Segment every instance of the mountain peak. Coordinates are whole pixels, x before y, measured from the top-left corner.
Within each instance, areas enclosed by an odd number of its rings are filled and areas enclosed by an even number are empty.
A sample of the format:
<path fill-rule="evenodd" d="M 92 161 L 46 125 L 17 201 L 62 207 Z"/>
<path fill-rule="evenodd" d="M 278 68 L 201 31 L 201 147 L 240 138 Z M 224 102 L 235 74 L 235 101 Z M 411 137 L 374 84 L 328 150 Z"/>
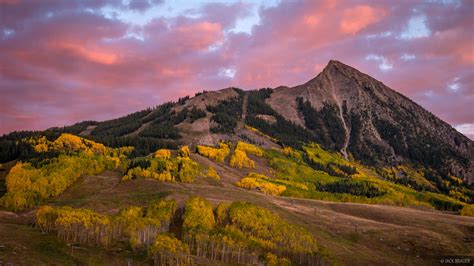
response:
<path fill-rule="evenodd" d="M 359 75 L 363 75 L 363 73 L 353 67 L 336 60 L 330 60 L 326 66 L 321 73 L 325 73 L 330 72 L 334 70 L 336 70 L 341 73 L 343 73 L 347 75 L 354 76 L 355 74 Z"/>
<path fill-rule="evenodd" d="M 474 160 L 472 156 L 474 149 L 474 144 L 447 124 L 406 97 L 392 89 L 376 79 L 354 68 L 336 60 L 330 60 L 321 73 L 311 80 L 303 84 L 290 88 L 281 89 L 274 92 L 266 102 L 278 113 L 289 120 L 310 130 L 318 138 L 317 142 L 330 149 L 339 150 L 344 154 L 348 153 L 353 154 L 356 159 L 369 159 L 369 163 L 393 164 L 408 161 L 419 163 L 432 167 L 444 164 L 449 165 L 451 173 L 456 176 L 464 176 L 469 183 L 474 182 Z M 452 155 L 449 162 L 438 159 Z"/>
<path fill-rule="evenodd" d="M 332 59 L 328 62 L 327 67 L 332 66 L 342 65 L 344 66 L 346 65 L 341 62 L 337 60 Z"/>
<path fill-rule="evenodd" d="M 326 98 L 334 98 L 333 91 L 334 87 L 334 83 L 345 83 L 345 86 L 337 86 L 339 89 L 352 90 L 357 87 L 350 85 L 354 83 L 363 84 L 374 83 L 376 80 L 354 68 L 337 60 L 330 60 L 321 72 L 317 76 L 303 84 L 295 87 L 300 87 L 301 89 L 306 90 L 311 94 L 316 94 L 314 97 L 327 100 Z"/>

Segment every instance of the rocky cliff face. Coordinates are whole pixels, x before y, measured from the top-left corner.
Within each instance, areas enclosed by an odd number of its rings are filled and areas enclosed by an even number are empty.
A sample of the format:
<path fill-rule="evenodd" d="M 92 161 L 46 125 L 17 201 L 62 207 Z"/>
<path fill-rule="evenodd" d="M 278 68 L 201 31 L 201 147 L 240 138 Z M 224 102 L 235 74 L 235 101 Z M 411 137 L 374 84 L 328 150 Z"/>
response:
<path fill-rule="evenodd" d="M 328 148 L 339 149 L 344 155 L 351 154 L 356 158 L 371 163 L 396 163 L 408 160 L 412 162 L 423 164 L 431 168 L 439 169 L 449 174 L 453 174 L 464 177 L 471 184 L 474 180 L 474 145 L 472 141 L 458 132 L 449 125 L 406 97 L 389 88 L 379 81 L 351 67 L 337 61 L 330 61 L 324 70 L 315 78 L 304 84 L 292 88 L 284 87 L 276 88 L 267 102 L 276 112 L 298 124 L 306 127 L 316 134 Z"/>

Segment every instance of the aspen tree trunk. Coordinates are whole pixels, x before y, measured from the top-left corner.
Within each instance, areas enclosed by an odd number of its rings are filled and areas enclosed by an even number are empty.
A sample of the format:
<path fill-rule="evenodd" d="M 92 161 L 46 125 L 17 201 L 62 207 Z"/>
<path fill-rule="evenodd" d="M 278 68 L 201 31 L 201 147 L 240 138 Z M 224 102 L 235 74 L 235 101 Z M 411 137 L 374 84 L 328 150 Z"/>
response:
<path fill-rule="evenodd" d="M 240 265 L 241 248 L 241 247 L 239 244 L 238 255 L 238 259 L 237 260 Z"/>
<path fill-rule="evenodd" d="M 221 254 L 221 261 L 224 261 L 225 251 L 225 244 L 223 243 Z"/>

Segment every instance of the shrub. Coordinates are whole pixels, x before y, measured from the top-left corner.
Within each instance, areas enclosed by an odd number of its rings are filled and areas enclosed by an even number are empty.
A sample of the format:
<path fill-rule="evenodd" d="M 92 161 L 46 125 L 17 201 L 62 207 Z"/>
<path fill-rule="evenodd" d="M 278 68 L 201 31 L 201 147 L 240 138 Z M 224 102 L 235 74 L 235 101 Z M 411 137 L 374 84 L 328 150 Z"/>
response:
<path fill-rule="evenodd" d="M 171 154 L 170 150 L 166 149 L 160 149 L 156 151 L 154 155 L 155 158 L 170 159 L 171 155 Z"/>
<path fill-rule="evenodd" d="M 283 193 L 286 189 L 287 188 L 283 185 L 276 185 L 270 182 L 266 181 L 269 178 L 263 175 L 254 173 L 250 173 L 247 177 L 242 178 L 241 180 L 236 183 L 237 186 L 248 189 L 258 189 L 265 193 L 265 194 L 274 195 L 279 195 Z"/>
<path fill-rule="evenodd" d="M 211 166 L 208 169 L 207 173 L 207 177 L 214 179 L 212 180 L 220 181 L 221 178 L 220 177 L 215 169 Z"/>
<path fill-rule="evenodd" d="M 188 183 L 193 182 L 195 178 L 199 173 L 199 164 L 188 157 L 180 157 L 182 158 L 178 158 L 178 177 L 180 182 L 183 182 Z"/>
<path fill-rule="evenodd" d="M 285 146 L 282 150 L 283 154 L 284 154 L 292 158 L 294 158 L 298 160 L 301 160 L 302 158 L 301 153 L 300 153 L 296 151 L 292 148 L 288 146 Z"/>
<path fill-rule="evenodd" d="M 240 150 L 245 152 L 251 154 L 261 157 L 264 153 L 262 149 L 252 144 L 247 143 L 240 141 L 239 140 L 236 146 L 236 150 Z"/>
<path fill-rule="evenodd" d="M 222 142 L 219 144 L 219 148 L 216 148 L 204 146 L 197 146 L 196 149 L 197 153 L 210 159 L 216 162 L 218 162 L 222 163 L 228 155 L 230 151 L 229 145 L 226 144 Z"/>
<path fill-rule="evenodd" d="M 190 151 L 188 146 L 182 146 L 179 150 L 178 154 L 180 155 L 178 156 L 185 157 L 189 157 L 190 155 Z"/>
<path fill-rule="evenodd" d="M 243 168 L 254 168 L 255 164 L 254 165 L 254 161 L 249 158 L 248 157 L 245 151 L 240 150 L 236 149 L 230 159 L 230 164 L 232 167 Z"/>
<path fill-rule="evenodd" d="M 192 123 L 193 122 L 201 118 L 206 117 L 206 112 L 200 109 L 196 108 L 196 106 L 192 106 L 194 107 L 191 109 L 189 115 Z"/>
<path fill-rule="evenodd" d="M 462 209 L 460 213 L 463 216 L 470 216 L 474 217 L 474 204 L 468 204 L 470 205 L 465 205 Z"/>

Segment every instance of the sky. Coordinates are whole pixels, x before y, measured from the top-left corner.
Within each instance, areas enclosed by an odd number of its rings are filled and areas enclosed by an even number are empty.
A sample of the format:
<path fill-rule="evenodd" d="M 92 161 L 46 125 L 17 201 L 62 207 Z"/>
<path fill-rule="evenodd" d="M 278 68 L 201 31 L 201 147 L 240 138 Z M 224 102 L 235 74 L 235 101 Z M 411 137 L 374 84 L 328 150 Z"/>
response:
<path fill-rule="evenodd" d="M 84 120 L 103 120 L 115 118 L 204 90 L 215 90 L 232 86 L 244 89 L 256 89 L 264 87 L 292 86 L 304 83 L 317 75 L 331 59 L 338 60 L 374 77 L 393 89 L 407 96 L 472 139 L 474 134 L 474 1 L 439 0 L 425 1 L 353 1 L 323 0 L 319 1 L 273 0 L 252 1 L 118 0 L 72 1 L 0 0 L 0 134 L 18 130 L 40 130 L 55 126 L 69 125 Z"/>

